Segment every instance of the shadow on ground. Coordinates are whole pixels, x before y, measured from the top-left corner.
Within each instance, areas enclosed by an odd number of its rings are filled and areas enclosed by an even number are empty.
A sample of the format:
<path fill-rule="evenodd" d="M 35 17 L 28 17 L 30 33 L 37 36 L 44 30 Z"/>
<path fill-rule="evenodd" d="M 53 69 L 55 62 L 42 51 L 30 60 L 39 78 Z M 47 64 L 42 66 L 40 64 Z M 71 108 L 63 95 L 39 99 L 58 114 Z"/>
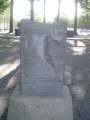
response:
<path fill-rule="evenodd" d="M 10 39 L 8 42 L 8 40 L 3 38 L 2 40 L 0 37 L 0 120 L 6 120 L 7 118 L 7 114 L 8 110 L 9 102 L 10 97 L 17 84 L 21 83 L 20 82 L 20 79 L 18 73 L 20 74 L 20 40 L 18 39 Z"/>
<path fill-rule="evenodd" d="M 90 46 L 86 44 L 85 43 L 84 41 L 80 41 L 84 43 L 83 44 L 85 44 L 85 47 L 78 47 L 80 46 L 74 47 L 68 47 L 66 51 L 66 63 L 64 75 L 64 84 L 68 85 L 73 102 L 73 110 L 74 120 L 90 120 L 90 91 L 89 93 L 90 89 Z M 67 46 L 70 46 L 69 42 L 68 44 L 67 42 Z"/>

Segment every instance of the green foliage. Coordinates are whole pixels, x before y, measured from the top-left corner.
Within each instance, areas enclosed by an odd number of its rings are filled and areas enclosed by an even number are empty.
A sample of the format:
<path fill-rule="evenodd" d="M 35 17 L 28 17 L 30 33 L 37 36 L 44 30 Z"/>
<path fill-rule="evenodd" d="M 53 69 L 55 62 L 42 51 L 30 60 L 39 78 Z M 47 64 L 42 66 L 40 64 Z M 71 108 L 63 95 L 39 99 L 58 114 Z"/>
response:
<path fill-rule="evenodd" d="M 60 17 L 60 21 L 67 21 L 68 23 L 68 27 L 72 27 L 74 23 L 74 21 L 75 20 L 71 19 L 68 18 L 64 15 Z M 53 22 L 57 22 L 57 17 L 55 17 L 53 21 Z"/>
<path fill-rule="evenodd" d="M 9 6 L 10 8 L 10 1 L 8 0 L 0 0 L 0 14 L 2 14 Z"/>
<path fill-rule="evenodd" d="M 82 8 L 86 11 L 90 11 L 90 0 L 79 0 L 79 4 L 80 3 Z"/>
<path fill-rule="evenodd" d="M 37 22 L 42 22 L 42 19 L 38 16 L 39 15 L 35 13 L 34 16 L 34 21 Z"/>
<path fill-rule="evenodd" d="M 42 20 L 34 10 L 34 21 L 37 22 L 42 22 Z M 26 19 L 30 20 L 30 14 L 28 12 L 25 16 Z"/>
<path fill-rule="evenodd" d="M 8 15 L 10 14 L 10 7 L 8 7 L 3 13 L 3 14 Z"/>
<path fill-rule="evenodd" d="M 90 12 L 83 12 L 79 18 L 78 19 L 78 26 L 90 26 Z"/>

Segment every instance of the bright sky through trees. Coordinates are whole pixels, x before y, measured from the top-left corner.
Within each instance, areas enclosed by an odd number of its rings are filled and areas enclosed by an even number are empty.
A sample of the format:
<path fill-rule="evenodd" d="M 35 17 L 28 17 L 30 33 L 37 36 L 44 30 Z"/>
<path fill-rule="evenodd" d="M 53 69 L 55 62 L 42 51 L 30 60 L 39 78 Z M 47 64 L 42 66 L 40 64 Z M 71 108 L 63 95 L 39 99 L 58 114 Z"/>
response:
<path fill-rule="evenodd" d="M 29 14 L 30 8 L 30 2 L 29 4 L 28 0 L 14 0 L 14 17 L 18 19 L 25 18 L 25 15 L 28 14 Z M 71 19 L 74 18 L 74 2 L 73 4 L 72 0 L 61 0 L 61 4 L 60 9 L 61 15 L 63 14 L 67 16 L 67 17 Z M 47 17 L 46 21 L 52 21 L 57 14 L 58 0 L 47 0 L 47 4 L 46 15 L 46 19 Z M 43 0 L 39 0 L 41 1 L 35 1 L 34 4 L 35 13 L 37 13 L 41 19 L 42 17 L 43 19 Z M 80 15 L 82 11 L 82 10 L 79 5 L 78 11 L 78 15 Z"/>

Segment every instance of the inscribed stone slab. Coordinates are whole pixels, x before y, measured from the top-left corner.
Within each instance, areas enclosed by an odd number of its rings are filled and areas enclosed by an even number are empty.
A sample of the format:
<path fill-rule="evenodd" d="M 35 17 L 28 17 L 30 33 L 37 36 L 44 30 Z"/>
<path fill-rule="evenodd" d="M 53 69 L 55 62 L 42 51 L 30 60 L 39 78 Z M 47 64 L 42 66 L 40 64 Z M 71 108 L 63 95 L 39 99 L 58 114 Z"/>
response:
<path fill-rule="evenodd" d="M 51 24 L 37 23 L 26 20 L 22 20 L 20 25 L 21 27 L 21 68 L 22 89 L 22 94 L 38 95 L 57 96 L 61 96 L 62 94 L 63 79 L 63 75 L 65 59 L 66 36 L 67 32 L 67 22 L 57 23 Z"/>

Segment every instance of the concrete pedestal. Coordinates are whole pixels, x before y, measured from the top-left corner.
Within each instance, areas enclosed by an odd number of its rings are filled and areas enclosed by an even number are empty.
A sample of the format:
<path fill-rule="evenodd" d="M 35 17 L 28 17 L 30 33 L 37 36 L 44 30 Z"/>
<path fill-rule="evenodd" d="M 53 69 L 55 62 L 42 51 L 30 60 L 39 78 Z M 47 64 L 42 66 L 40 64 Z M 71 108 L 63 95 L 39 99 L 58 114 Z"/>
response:
<path fill-rule="evenodd" d="M 73 120 L 72 106 L 72 102 L 71 97 L 69 93 L 68 87 L 66 86 L 63 87 L 63 96 L 61 97 L 52 97 L 42 96 L 38 96 L 22 95 L 21 92 L 21 87 L 22 86 L 18 85 L 15 90 L 10 100 L 10 104 L 8 113 L 8 117 L 7 120 Z"/>

